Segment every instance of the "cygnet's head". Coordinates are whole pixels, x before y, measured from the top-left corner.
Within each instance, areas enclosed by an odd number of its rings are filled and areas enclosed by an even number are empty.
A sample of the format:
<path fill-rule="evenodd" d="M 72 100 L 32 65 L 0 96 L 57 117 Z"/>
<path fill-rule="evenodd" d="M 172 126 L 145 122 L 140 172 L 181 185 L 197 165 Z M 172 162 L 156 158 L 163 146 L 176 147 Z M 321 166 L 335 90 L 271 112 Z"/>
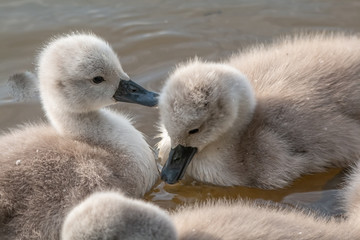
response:
<path fill-rule="evenodd" d="M 205 150 L 207 146 L 217 141 L 221 141 L 222 136 L 232 129 L 233 125 L 240 126 L 247 124 L 250 120 L 255 106 L 255 98 L 249 82 L 238 70 L 225 64 L 211 63 L 207 63 L 196 60 L 185 65 L 178 67 L 175 71 L 168 79 L 160 94 L 159 105 L 161 123 L 171 141 L 171 151 L 162 172 L 162 179 L 169 183 L 174 183 L 182 178 L 185 172 L 187 166 L 196 153 Z"/>
<path fill-rule="evenodd" d="M 44 105 L 50 105 L 60 109 L 72 112 L 85 112 L 92 111 L 119 101 L 136 103 L 148 106 L 153 106 L 157 104 L 157 94 L 146 90 L 140 86 L 131 81 L 129 76 L 124 72 L 117 56 L 112 49 L 110 45 L 98 37 L 92 34 L 74 34 L 76 33 L 56 38 L 46 45 L 39 56 L 38 65 L 38 73 L 41 96 Z"/>
<path fill-rule="evenodd" d="M 113 240 L 117 239 L 126 240 L 173 240 L 177 239 L 177 233 L 171 219 L 165 212 L 154 205 L 143 201 L 128 198 L 117 192 L 100 192 L 92 195 L 74 208 L 70 212 L 66 217 L 62 229 L 61 240 Z"/>

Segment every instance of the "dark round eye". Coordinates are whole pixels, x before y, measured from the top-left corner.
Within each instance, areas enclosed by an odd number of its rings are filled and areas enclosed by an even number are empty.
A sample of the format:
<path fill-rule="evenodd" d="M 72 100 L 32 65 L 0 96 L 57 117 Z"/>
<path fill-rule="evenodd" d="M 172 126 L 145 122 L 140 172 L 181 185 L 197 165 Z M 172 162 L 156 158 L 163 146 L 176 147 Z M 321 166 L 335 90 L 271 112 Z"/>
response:
<path fill-rule="evenodd" d="M 97 76 L 92 79 L 93 83 L 98 84 L 99 84 L 104 81 L 105 81 L 103 77 L 99 76 Z"/>
<path fill-rule="evenodd" d="M 200 129 L 193 129 L 188 132 L 190 134 L 194 134 L 200 131 L 198 130 Z"/>

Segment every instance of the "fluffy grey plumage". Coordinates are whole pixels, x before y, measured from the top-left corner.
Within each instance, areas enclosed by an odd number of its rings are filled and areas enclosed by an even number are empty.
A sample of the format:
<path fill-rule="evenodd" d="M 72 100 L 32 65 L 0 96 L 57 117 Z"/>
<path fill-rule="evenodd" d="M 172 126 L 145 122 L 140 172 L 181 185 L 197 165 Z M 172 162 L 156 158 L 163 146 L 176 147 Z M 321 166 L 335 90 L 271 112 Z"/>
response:
<path fill-rule="evenodd" d="M 327 167 L 342 167 L 356 161 L 360 154 L 360 38 L 354 35 L 334 34 L 312 34 L 286 38 L 266 46 L 260 45 L 234 55 L 226 61 L 219 63 L 212 63 L 195 60 L 179 66 L 169 77 L 161 93 L 159 107 L 163 128 L 162 139 L 159 145 L 161 158 L 166 161 L 169 155 L 170 149 L 180 145 L 197 148 L 197 152 L 188 166 L 186 173 L 199 181 L 225 186 L 242 185 L 265 188 L 278 188 L 286 186 L 294 179 L 305 173 L 322 171 Z M 190 132 L 196 128 L 198 132 Z"/>
<path fill-rule="evenodd" d="M 71 211 L 67 217 L 62 232 L 62 240 L 71 240 L 94 239 L 98 240 L 113 239 L 151 239 L 156 240 L 160 239 L 177 240 L 236 240 L 240 239 L 249 240 L 279 240 L 288 239 L 317 240 L 332 240 L 336 239 L 349 240 L 360 238 L 360 199 L 358 195 L 360 188 L 360 164 L 349 179 L 349 186 L 344 193 L 344 201 L 348 217 L 344 219 L 321 218 L 307 212 L 298 211 L 294 209 L 280 208 L 269 205 L 259 205 L 241 200 L 233 202 L 224 200 L 211 201 L 191 206 L 182 207 L 171 213 L 170 217 L 154 205 L 138 200 L 133 200 L 125 197 L 121 194 L 113 192 L 109 193 L 96 193 Z"/>
<path fill-rule="evenodd" d="M 176 231 L 169 216 L 159 208 L 149 203 L 142 201 L 128 198 L 117 192 L 104 192 L 100 193 L 95 193 L 73 209 L 66 218 L 62 231 L 62 240 L 113 240 L 117 239 L 126 240 L 172 240 L 176 239 Z"/>

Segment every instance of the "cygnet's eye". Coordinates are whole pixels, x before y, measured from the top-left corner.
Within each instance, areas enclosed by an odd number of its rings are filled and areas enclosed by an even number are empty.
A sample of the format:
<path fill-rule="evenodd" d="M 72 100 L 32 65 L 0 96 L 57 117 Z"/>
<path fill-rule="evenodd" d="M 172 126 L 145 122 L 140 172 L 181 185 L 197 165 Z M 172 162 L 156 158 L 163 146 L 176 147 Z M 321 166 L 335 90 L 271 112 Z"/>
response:
<path fill-rule="evenodd" d="M 92 79 L 93 83 L 98 84 L 99 84 L 104 81 L 105 81 L 103 77 L 101 76 L 97 76 Z"/>
<path fill-rule="evenodd" d="M 193 129 L 188 132 L 190 134 L 194 134 L 200 131 L 198 130 L 200 129 Z"/>

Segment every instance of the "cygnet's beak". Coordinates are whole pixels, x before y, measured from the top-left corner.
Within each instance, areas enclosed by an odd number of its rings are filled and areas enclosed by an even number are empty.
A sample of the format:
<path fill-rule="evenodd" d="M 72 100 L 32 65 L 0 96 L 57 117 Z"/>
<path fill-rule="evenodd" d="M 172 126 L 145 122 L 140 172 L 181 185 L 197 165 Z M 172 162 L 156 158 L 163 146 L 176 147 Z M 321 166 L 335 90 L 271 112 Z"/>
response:
<path fill-rule="evenodd" d="M 187 167 L 195 154 L 197 152 L 197 148 L 191 147 L 186 147 L 181 145 L 177 145 L 175 148 L 171 149 L 170 154 L 169 152 L 169 157 L 163 168 L 161 172 L 161 179 L 167 183 L 169 184 L 173 184 L 177 182 L 183 178 L 181 177 L 183 177 Z"/>
<path fill-rule="evenodd" d="M 137 84 L 131 80 L 123 80 L 121 79 L 118 87 L 113 97 L 116 101 L 126 102 L 139 104 L 141 105 L 148 106 L 152 107 L 157 105 L 158 104 L 158 100 L 159 94 L 154 92 L 149 91 Z"/>

